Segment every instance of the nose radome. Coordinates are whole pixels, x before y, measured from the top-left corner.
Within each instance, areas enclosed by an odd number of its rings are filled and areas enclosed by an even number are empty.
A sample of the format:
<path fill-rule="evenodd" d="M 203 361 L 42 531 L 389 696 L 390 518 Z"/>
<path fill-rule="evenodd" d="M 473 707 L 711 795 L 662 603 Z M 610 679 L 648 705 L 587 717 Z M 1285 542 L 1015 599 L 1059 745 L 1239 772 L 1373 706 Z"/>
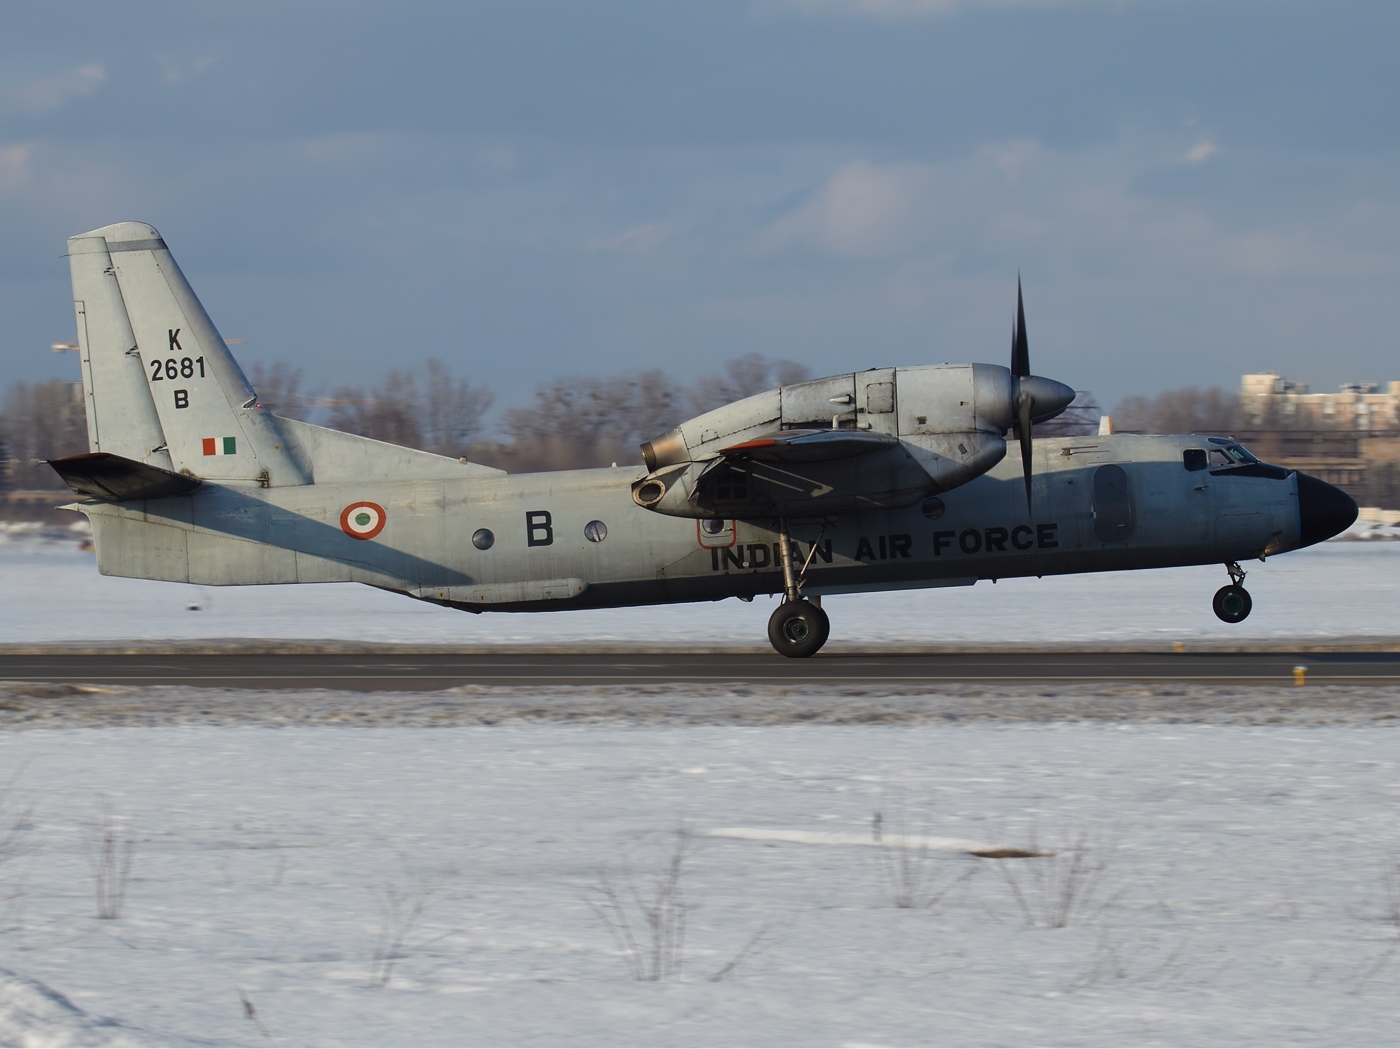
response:
<path fill-rule="evenodd" d="M 1038 376 L 1029 376 L 1019 380 L 1022 393 L 1029 393 L 1032 398 L 1032 421 L 1037 423 L 1047 421 L 1057 416 L 1066 409 L 1076 396 L 1076 391 L 1067 385 L 1058 381 Z"/>
<path fill-rule="evenodd" d="M 1358 509 L 1356 502 L 1343 491 L 1312 476 L 1299 472 L 1297 476 L 1297 496 L 1300 524 L 1300 546 L 1309 546 L 1333 537 L 1350 526 L 1357 519 Z"/>

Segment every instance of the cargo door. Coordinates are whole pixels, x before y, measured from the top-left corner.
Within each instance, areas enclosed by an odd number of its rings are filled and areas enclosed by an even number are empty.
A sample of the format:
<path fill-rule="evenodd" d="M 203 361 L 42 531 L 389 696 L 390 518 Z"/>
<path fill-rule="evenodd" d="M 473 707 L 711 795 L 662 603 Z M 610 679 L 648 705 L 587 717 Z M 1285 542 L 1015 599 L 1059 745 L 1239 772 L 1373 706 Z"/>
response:
<path fill-rule="evenodd" d="M 1135 524 L 1133 503 L 1129 476 L 1123 468 L 1115 463 L 1098 467 L 1094 474 L 1093 487 L 1093 510 L 1095 536 L 1105 544 L 1126 543 L 1132 536 Z"/>

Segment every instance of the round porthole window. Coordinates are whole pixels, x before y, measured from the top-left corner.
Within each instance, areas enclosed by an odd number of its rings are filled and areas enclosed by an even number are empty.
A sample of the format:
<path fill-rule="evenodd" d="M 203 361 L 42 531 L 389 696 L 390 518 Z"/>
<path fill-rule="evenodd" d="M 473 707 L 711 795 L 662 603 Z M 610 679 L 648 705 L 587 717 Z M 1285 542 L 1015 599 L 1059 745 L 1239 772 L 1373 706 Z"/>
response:
<path fill-rule="evenodd" d="M 922 511 L 925 517 L 931 520 L 936 520 L 942 517 L 945 511 L 944 503 L 939 499 L 935 497 L 926 499 L 922 505 Z"/>
<path fill-rule="evenodd" d="M 701 530 L 708 536 L 715 536 L 724 531 L 726 522 L 722 519 L 718 518 L 705 519 L 701 523 Z"/>
<path fill-rule="evenodd" d="M 479 550 L 485 551 L 491 548 L 494 543 L 494 535 L 490 529 L 482 528 L 477 530 L 473 533 L 472 540 L 473 545 Z"/>
<path fill-rule="evenodd" d="M 604 522 L 597 520 L 592 520 L 584 527 L 584 534 L 587 540 L 594 543 L 599 543 L 606 539 L 607 535 L 607 527 Z"/>

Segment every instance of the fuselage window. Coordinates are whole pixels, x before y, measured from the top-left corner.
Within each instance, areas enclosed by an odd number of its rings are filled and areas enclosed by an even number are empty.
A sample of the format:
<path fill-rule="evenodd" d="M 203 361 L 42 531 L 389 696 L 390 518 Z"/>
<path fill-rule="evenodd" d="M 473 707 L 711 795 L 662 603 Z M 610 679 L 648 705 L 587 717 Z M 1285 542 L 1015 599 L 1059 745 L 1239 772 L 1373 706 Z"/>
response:
<path fill-rule="evenodd" d="M 1199 471 L 1207 468 L 1207 454 L 1205 449 L 1184 449 L 1183 456 L 1183 463 L 1187 471 Z"/>

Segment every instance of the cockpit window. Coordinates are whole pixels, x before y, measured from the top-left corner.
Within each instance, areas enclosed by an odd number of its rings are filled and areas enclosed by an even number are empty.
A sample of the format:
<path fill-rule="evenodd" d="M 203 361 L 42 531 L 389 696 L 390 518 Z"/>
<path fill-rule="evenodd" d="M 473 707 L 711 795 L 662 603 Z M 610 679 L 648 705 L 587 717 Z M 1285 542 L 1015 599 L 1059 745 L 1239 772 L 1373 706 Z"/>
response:
<path fill-rule="evenodd" d="M 1255 464 L 1260 461 L 1234 440 L 1225 438 L 1212 437 L 1207 440 L 1214 446 L 1211 450 L 1210 464 L 1213 468 Z"/>
<path fill-rule="evenodd" d="M 1207 468 L 1207 454 L 1204 449 L 1192 448 L 1183 451 L 1183 463 L 1186 471 L 1199 471 Z"/>

